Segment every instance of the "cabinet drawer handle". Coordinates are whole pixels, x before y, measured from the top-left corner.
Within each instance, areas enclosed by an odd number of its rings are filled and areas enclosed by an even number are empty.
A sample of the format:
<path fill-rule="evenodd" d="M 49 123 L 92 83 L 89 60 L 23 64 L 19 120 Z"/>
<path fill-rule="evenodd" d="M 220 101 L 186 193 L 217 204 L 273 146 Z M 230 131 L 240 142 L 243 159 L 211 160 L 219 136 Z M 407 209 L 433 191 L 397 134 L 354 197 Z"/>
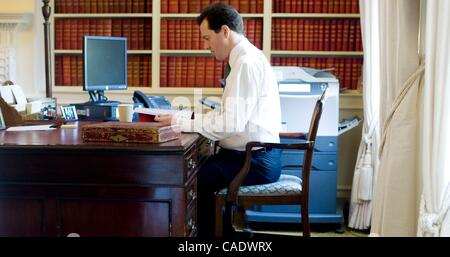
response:
<path fill-rule="evenodd" d="M 196 191 L 195 193 L 193 189 L 190 189 L 188 193 L 188 197 L 189 201 L 197 199 L 196 198 Z"/>
<path fill-rule="evenodd" d="M 196 163 L 191 157 L 188 162 L 188 166 L 187 164 L 189 170 L 191 170 L 195 168 L 196 167 Z"/>
<path fill-rule="evenodd" d="M 81 237 L 80 234 L 76 233 L 71 233 L 67 234 L 67 237 Z"/>
<path fill-rule="evenodd" d="M 188 224 L 187 225 L 189 230 L 192 231 L 196 230 L 197 228 L 196 229 L 196 224 L 194 220 L 191 218 L 188 222 Z"/>

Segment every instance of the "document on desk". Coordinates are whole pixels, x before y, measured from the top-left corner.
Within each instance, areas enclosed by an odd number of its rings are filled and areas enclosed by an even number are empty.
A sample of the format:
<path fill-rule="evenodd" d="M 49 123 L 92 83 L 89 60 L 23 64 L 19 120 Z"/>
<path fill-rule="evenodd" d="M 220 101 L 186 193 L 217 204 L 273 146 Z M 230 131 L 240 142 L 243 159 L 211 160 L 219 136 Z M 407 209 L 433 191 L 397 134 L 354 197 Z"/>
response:
<path fill-rule="evenodd" d="M 49 124 L 45 125 L 39 125 L 21 126 L 10 127 L 5 131 L 13 131 L 11 132 L 18 131 L 42 131 L 51 130 L 55 130 L 54 124 Z"/>

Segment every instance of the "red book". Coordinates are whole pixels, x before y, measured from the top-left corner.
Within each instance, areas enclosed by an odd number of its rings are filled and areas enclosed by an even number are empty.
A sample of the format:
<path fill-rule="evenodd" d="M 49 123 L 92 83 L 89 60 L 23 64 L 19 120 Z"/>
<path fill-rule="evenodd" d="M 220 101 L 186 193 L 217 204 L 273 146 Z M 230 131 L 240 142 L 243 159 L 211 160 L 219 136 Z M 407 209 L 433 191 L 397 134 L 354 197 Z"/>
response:
<path fill-rule="evenodd" d="M 151 64 L 149 56 L 142 56 L 142 70 L 143 75 L 142 84 L 141 86 L 146 87 L 150 87 L 151 82 L 150 77 Z"/>
<path fill-rule="evenodd" d="M 331 26 L 330 20 L 326 19 L 328 20 L 324 20 L 324 46 L 323 50 L 326 51 L 330 51 L 330 38 L 331 30 L 330 32 Z"/>
<path fill-rule="evenodd" d="M 145 35 L 144 46 L 145 50 L 151 50 L 152 48 L 152 20 L 150 19 L 145 19 L 144 28 L 145 32 L 144 37 Z"/>
<path fill-rule="evenodd" d="M 168 49 L 176 49 L 176 43 L 175 39 L 176 25 L 175 20 L 167 20 L 168 36 L 167 35 L 168 44 L 167 42 Z"/>
<path fill-rule="evenodd" d="M 224 78 L 223 69 L 223 62 L 215 60 L 214 61 L 214 67 L 215 65 L 214 72 L 214 83 L 213 87 L 221 87 L 221 85 L 219 81 Z"/>
<path fill-rule="evenodd" d="M 287 23 L 287 19 L 280 19 L 280 29 L 281 27 L 280 34 L 280 42 L 281 42 L 280 46 L 280 50 L 287 50 L 287 28 L 288 24 Z"/>
<path fill-rule="evenodd" d="M 205 57 L 196 57 L 196 70 L 195 83 L 195 87 L 197 87 L 201 88 L 205 86 Z"/>
<path fill-rule="evenodd" d="M 62 60 L 61 56 L 56 56 L 55 59 L 55 86 L 58 86 L 63 85 L 62 80 Z"/>
<path fill-rule="evenodd" d="M 263 30 L 263 20 L 261 19 L 256 19 L 255 28 L 255 46 L 260 49 L 262 49 L 262 40 L 263 34 L 262 36 Z"/>
<path fill-rule="evenodd" d="M 175 86 L 177 87 L 181 87 L 182 85 L 182 65 L 183 67 L 182 61 L 182 57 L 178 56 L 177 56 L 173 58 L 175 58 Z"/>
<path fill-rule="evenodd" d="M 238 0 L 230 0 L 229 2 L 232 7 L 233 7 L 240 12 L 241 12 L 240 9 L 240 1 Z"/>
<path fill-rule="evenodd" d="M 193 49 L 192 43 L 193 41 L 192 35 L 192 31 L 191 28 L 195 26 L 191 25 L 195 22 L 191 20 L 186 20 L 184 24 L 184 28 L 183 29 L 185 33 L 185 39 L 184 37 L 185 45 L 185 49 L 189 49 L 187 50 Z"/>
<path fill-rule="evenodd" d="M 294 33 L 293 29 L 293 25 L 294 19 L 287 19 L 286 22 L 286 32 L 284 40 L 286 40 L 286 46 L 285 50 L 294 50 L 293 39 Z"/>
<path fill-rule="evenodd" d="M 181 49 L 181 20 L 174 20 L 175 28 L 175 49 Z"/>
<path fill-rule="evenodd" d="M 76 0 L 71 2 L 74 2 L 72 3 L 73 7 L 73 13 L 79 13 L 79 3 L 80 5 L 79 1 Z"/>
<path fill-rule="evenodd" d="M 202 10 L 207 7 L 210 3 L 210 1 L 208 0 L 199 0 L 200 4 L 200 6 L 201 10 Z"/>
<path fill-rule="evenodd" d="M 97 1 L 95 0 L 91 0 L 91 7 L 90 5 L 91 9 L 91 13 L 98 13 Z M 121 2 L 126 2 L 124 1 L 123 1 Z"/>
<path fill-rule="evenodd" d="M 343 22 L 343 41 L 342 39 L 343 49 L 345 51 L 349 51 L 351 50 L 349 45 L 349 41 L 350 25 L 350 21 L 349 19 L 345 19 Z"/>
<path fill-rule="evenodd" d="M 305 20 L 303 19 L 299 19 L 298 21 L 297 19 L 298 26 L 297 43 L 297 49 L 301 51 L 305 50 Z"/>
<path fill-rule="evenodd" d="M 77 69 L 77 81 L 76 85 L 80 86 L 83 85 L 83 61 L 81 56 L 77 56 L 79 57 L 75 57 L 76 61 Z"/>
<path fill-rule="evenodd" d="M 349 24 L 350 25 L 349 30 L 349 36 L 348 43 L 349 51 L 355 51 L 356 49 L 355 42 L 356 20 L 351 20 Z"/>
<path fill-rule="evenodd" d="M 179 12 L 182 13 L 188 13 L 189 7 L 188 0 L 179 0 Z"/>
<path fill-rule="evenodd" d="M 168 46 L 168 20 L 164 19 L 161 19 L 160 28 L 160 49 L 163 50 L 169 49 Z"/>
<path fill-rule="evenodd" d="M 180 86 L 182 87 L 186 87 L 188 76 L 188 57 L 184 56 L 182 57 L 181 58 L 181 81 Z"/>
<path fill-rule="evenodd" d="M 214 80 L 215 62 L 215 58 L 213 57 L 206 57 L 205 60 L 205 87 L 214 87 L 215 82 Z"/>
<path fill-rule="evenodd" d="M 167 57 L 168 68 L 167 75 L 167 81 L 168 87 L 175 87 L 176 85 L 176 79 L 175 81 L 176 75 L 176 61 L 175 57 L 174 57 L 168 56 L 170 57 Z"/>
<path fill-rule="evenodd" d="M 279 28 L 280 28 L 279 21 L 278 19 L 273 19 L 272 22 L 272 30 L 271 45 L 271 49 L 274 50 L 279 50 L 279 39 L 280 41 Z"/>
<path fill-rule="evenodd" d="M 127 143 L 160 143 L 179 138 L 181 134 L 180 130 L 174 126 L 169 126 L 156 122 L 103 122 L 101 123 L 82 125 L 81 132 L 83 140 L 89 142 Z"/>
<path fill-rule="evenodd" d="M 192 0 L 187 2 L 189 2 L 188 9 L 189 7 L 189 13 L 200 13 L 201 9 L 200 11 L 200 2 L 197 0 L 196 1 Z"/>
<path fill-rule="evenodd" d="M 264 11 L 264 0 L 257 0 L 257 4 L 256 9 L 257 7 L 256 12 L 259 13 L 263 13 Z"/>
<path fill-rule="evenodd" d="M 363 51 L 362 38 L 361 31 L 361 27 L 360 22 L 361 21 L 357 20 L 356 27 L 356 32 L 355 30 L 356 35 L 355 39 L 356 43 L 356 51 Z"/>
<path fill-rule="evenodd" d="M 168 13 L 168 1 L 170 0 L 161 0 L 160 12 L 163 13 Z M 124 2 L 126 1 L 121 1 Z"/>
<path fill-rule="evenodd" d="M 144 25 L 145 19 L 139 19 L 137 20 L 138 24 L 138 42 L 137 46 L 138 45 L 137 49 L 142 50 L 144 49 L 145 36 L 145 32 Z"/>
<path fill-rule="evenodd" d="M 284 7 L 283 5 L 284 9 L 284 13 L 291 13 L 291 2 L 294 0 L 285 0 L 284 3 Z"/>
<path fill-rule="evenodd" d="M 168 66 L 167 59 L 169 57 L 163 56 L 161 56 L 160 59 L 160 87 L 167 87 L 168 85 L 167 76 Z"/>
<path fill-rule="evenodd" d="M 120 19 L 113 19 L 112 22 L 112 36 L 117 37 L 121 37 L 122 35 L 122 20 Z"/>
<path fill-rule="evenodd" d="M 187 77 L 187 81 L 186 83 L 187 87 L 195 87 L 196 71 L 196 57 L 187 57 L 187 64 L 188 70 Z"/>
<path fill-rule="evenodd" d="M 67 21 L 70 23 L 70 48 L 68 49 L 77 49 L 77 36 L 78 20 L 76 19 L 72 19 Z"/>
<path fill-rule="evenodd" d="M 78 81 L 78 76 L 77 61 L 76 56 L 70 56 L 70 67 L 71 73 L 70 71 L 71 81 L 70 86 L 79 86 L 77 85 Z"/>
<path fill-rule="evenodd" d="M 64 37 L 64 20 L 55 19 L 55 49 L 59 50 L 60 49 L 64 49 L 63 43 Z"/>
<path fill-rule="evenodd" d="M 179 11 L 178 0 L 168 0 L 168 13 L 179 13 Z"/>
<path fill-rule="evenodd" d="M 192 37 L 192 49 L 202 49 L 203 47 L 203 43 L 202 41 L 200 32 L 198 27 L 196 23 L 194 22 L 191 27 Z"/>

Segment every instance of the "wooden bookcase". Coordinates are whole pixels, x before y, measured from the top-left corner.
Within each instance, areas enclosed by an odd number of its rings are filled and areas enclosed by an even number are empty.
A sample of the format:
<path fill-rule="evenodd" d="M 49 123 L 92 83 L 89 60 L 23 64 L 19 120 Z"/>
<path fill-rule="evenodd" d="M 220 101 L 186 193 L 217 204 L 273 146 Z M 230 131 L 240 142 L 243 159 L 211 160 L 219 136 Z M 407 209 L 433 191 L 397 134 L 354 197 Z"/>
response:
<path fill-rule="evenodd" d="M 202 50 L 204 43 L 200 40 L 194 48 L 194 39 L 186 40 L 190 37 L 200 35 L 194 21 L 202 8 L 215 0 L 130 0 L 126 1 L 116 0 L 52 0 L 52 65 L 55 84 L 52 91 L 63 102 L 73 102 L 86 95 L 81 86 L 81 37 L 87 31 L 92 35 L 109 35 L 101 31 L 110 31 L 110 34 L 130 37 L 129 59 L 136 59 L 131 65 L 132 78 L 129 82 L 129 88 L 126 92 L 109 91 L 108 95 L 114 95 L 123 99 L 129 99 L 134 90 L 140 90 L 148 94 L 164 95 L 170 98 L 179 95 L 192 96 L 194 91 L 201 87 L 202 94 L 220 96 L 223 90 L 216 83 L 217 79 L 223 76 L 223 64 L 216 62 L 208 50 Z M 320 43 L 314 41 L 325 38 L 315 36 L 332 30 L 335 36 L 342 35 L 346 38 L 351 33 L 344 26 L 359 24 L 359 15 L 356 11 L 358 0 L 229 0 L 225 2 L 237 7 L 247 24 L 261 24 L 247 26 L 246 30 L 251 41 L 260 35 L 259 42 L 263 52 L 274 65 L 301 65 L 319 68 L 328 68 L 335 65 L 337 75 L 343 83 L 354 87 L 361 70 L 363 53 L 361 48 L 337 46 L 331 48 L 321 47 L 317 48 L 293 47 L 290 41 L 288 47 L 280 47 L 280 42 L 284 37 L 279 34 L 297 35 L 297 42 L 302 39 L 299 35 L 302 22 L 311 24 L 309 31 L 310 45 L 316 46 Z M 196 59 L 204 69 L 195 68 L 198 77 L 204 76 L 208 83 L 199 84 L 197 80 L 189 80 L 188 76 L 192 73 L 192 59 Z M 76 81 L 77 86 L 65 85 L 69 78 L 58 78 L 64 71 L 62 66 L 71 73 L 70 80 Z M 288 26 L 285 31 L 279 27 L 283 24 Z M 354 34 L 360 33 L 359 29 L 352 28 Z M 91 24 L 95 24 L 95 29 L 87 29 Z M 214 70 L 215 75 L 207 77 Z M 341 24 L 345 24 L 340 28 L 335 24 Z M 166 41 L 160 40 L 168 35 Z M 61 65 L 63 58 L 66 65 Z M 306 30 L 305 24 L 302 31 Z M 121 24 L 120 30 L 117 24 Z"/>

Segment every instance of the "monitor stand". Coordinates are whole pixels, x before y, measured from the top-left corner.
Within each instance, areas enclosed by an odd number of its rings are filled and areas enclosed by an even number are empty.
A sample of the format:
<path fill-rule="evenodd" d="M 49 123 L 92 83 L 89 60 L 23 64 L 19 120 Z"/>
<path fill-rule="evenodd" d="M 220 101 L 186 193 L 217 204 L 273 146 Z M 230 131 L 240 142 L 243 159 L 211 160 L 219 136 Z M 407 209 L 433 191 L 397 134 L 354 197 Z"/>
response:
<path fill-rule="evenodd" d="M 84 104 L 93 105 L 98 105 L 115 106 L 121 104 L 121 102 L 117 101 L 111 101 L 104 95 L 104 91 L 102 90 L 89 90 L 88 92 L 90 97 L 90 101 L 89 101 Z"/>

